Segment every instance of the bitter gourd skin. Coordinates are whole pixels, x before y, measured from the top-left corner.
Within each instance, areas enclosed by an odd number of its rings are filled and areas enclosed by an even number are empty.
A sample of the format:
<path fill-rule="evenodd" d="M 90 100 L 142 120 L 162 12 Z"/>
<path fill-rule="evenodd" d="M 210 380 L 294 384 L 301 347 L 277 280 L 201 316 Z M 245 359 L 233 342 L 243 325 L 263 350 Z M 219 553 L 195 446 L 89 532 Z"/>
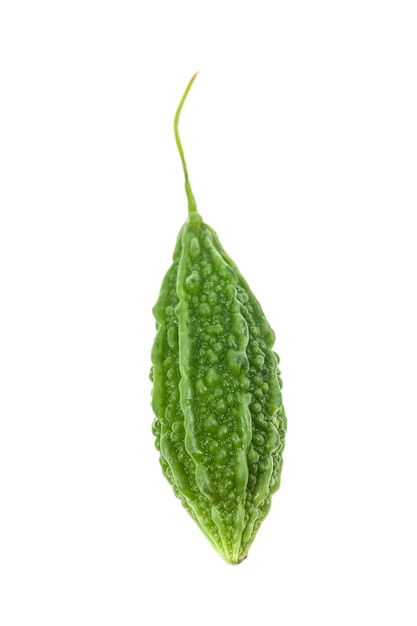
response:
<path fill-rule="evenodd" d="M 179 116 L 194 79 L 195 74 L 186 89 L 175 116 L 174 126 L 175 136 L 185 175 L 185 187 L 188 200 L 188 218 L 178 235 L 172 264 L 164 278 L 158 299 L 153 311 L 156 321 L 156 334 L 152 350 L 152 407 L 155 415 L 153 430 L 163 472 L 182 504 L 223 559 L 232 564 L 240 563 L 245 558 L 259 528 L 270 509 L 272 494 L 279 488 L 286 428 L 286 418 L 281 395 L 282 383 L 278 366 L 279 358 L 272 349 L 275 337 L 259 303 L 235 264 L 222 247 L 215 231 L 201 220 L 191 188 L 178 129 Z"/>

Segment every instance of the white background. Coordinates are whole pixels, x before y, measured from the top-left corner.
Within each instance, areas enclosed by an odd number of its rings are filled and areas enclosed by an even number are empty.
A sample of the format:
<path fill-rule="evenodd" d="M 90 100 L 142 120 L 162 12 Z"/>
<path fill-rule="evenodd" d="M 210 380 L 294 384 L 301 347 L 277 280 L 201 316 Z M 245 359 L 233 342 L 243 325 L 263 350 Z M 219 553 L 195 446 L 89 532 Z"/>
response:
<path fill-rule="evenodd" d="M 246 2 L 122 1 L 21 2 L 5 0 L 0 8 L 0 596 L 1 625 L 265 624 L 296 625 L 392 624 L 404 626 L 417 624 L 416 482 L 417 364 L 416 302 L 417 26 L 415 3 L 398 0 Z M 154 322 L 151 312 L 188 207 L 172 127 L 175 109 L 194 71 L 201 70 L 184 108 L 180 126 L 192 184 L 199 208 L 251 285 L 276 332 L 289 425 L 281 487 L 246 561 L 235 567 L 224 564 L 175 498 L 162 475 L 152 437 L 149 374 Z"/>

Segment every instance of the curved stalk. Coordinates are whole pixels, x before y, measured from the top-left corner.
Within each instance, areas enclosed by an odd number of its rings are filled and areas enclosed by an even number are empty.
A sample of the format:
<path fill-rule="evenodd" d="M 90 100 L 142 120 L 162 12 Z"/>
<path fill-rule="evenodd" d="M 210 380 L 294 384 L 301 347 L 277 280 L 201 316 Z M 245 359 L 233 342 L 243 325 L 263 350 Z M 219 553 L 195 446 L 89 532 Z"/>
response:
<path fill-rule="evenodd" d="M 195 199 L 190 186 L 187 167 L 185 161 L 184 154 L 178 130 L 178 124 L 181 111 L 184 103 L 194 81 L 198 73 L 197 71 L 191 79 L 187 87 L 181 100 L 175 115 L 174 122 L 174 130 L 177 147 L 180 155 L 183 166 L 185 177 L 185 187 L 186 193 L 188 200 L 188 209 L 189 213 L 197 212 L 197 208 Z"/>

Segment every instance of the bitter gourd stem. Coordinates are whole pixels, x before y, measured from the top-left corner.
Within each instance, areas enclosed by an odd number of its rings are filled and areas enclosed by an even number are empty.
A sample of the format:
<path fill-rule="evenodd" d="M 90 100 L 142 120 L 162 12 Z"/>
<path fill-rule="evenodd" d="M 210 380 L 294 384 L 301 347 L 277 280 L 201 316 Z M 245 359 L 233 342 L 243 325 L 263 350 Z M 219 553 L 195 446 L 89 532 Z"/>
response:
<path fill-rule="evenodd" d="M 188 173 L 183 150 L 181 142 L 179 135 L 178 128 L 179 117 L 184 103 L 194 81 L 198 73 L 196 72 L 190 81 L 187 87 L 181 100 L 175 115 L 174 122 L 174 129 L 176 142 L 183 166 L 185 177 L 185 187 L 186 193 L 188 200 L 188 209 L 189 213 L 193 212 L 197 212 L 197 208 L 194 196 L 192 192 L 191 187 L 189 181 Z"/>

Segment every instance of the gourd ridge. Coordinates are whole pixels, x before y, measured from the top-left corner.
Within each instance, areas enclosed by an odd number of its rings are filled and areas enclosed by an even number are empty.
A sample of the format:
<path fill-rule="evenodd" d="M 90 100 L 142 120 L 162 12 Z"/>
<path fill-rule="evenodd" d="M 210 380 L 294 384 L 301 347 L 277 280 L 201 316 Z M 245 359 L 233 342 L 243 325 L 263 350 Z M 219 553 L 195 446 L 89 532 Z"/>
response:
<path fill-rule="evenodd" d="M 235 565 L 244 560 L 260 526 L 270 509 L 272 495 L 279 487 L 287 422 L 281 395 L 282 383 L 278 366 L 279 358 L 273 350 L 275 336 L 258 301 L 236 265 L 223 248 L 215 231 L 202 220 L 192 193 L 178 128 L 179 116 L 188 93 L 195 78 L 195 74 L 188 85 L 177 110 L 174 121 L 175 138 L 183 166 L 188 204 L 188 218 L 178 235 L 172 264 L 165 276 L 153 311 L 156 321 L 156 333 L 152 350 L 152 407 L 155 415 L 153 430 L 163 473 L 183 505 L 224 560 Z"/>

